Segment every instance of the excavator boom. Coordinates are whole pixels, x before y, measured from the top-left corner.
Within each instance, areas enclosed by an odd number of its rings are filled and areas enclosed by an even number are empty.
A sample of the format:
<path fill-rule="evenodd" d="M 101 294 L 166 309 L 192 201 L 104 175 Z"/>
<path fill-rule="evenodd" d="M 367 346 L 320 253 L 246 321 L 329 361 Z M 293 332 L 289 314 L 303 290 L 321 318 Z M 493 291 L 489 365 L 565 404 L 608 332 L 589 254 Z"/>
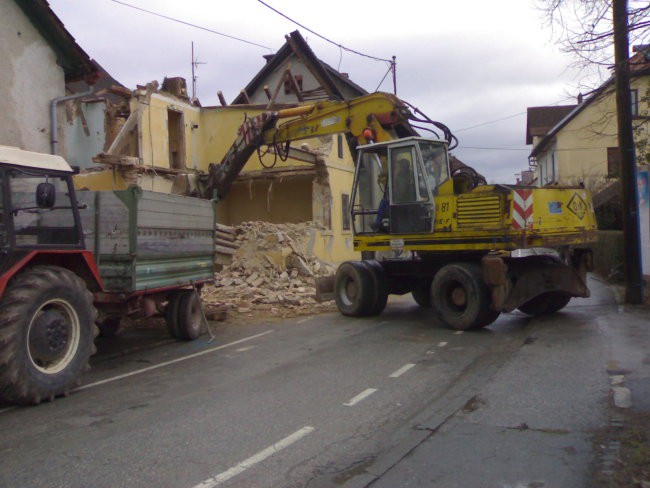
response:
<path fill-rule="evenodd" d="M 322 101 L 312 104 L 276 111 L 267 111 L 245 120 L 239 129 L 237 137 L 220 164 L 210 164 L 207 182 L 202 192 L 204 198 L 213 198 L 215 191 L 218 199 L 225 198 L 237 176 L 251 156 L 261 147 L 277 145 L 335 133 L 347 133 L 353 145 L 388 141 L 418 134 L 409 122 L 414 116 L 405 102 L 390 94 L 378 92 L 346 101 Z M 280 120 L 286 121 L 279 125 Z"/>

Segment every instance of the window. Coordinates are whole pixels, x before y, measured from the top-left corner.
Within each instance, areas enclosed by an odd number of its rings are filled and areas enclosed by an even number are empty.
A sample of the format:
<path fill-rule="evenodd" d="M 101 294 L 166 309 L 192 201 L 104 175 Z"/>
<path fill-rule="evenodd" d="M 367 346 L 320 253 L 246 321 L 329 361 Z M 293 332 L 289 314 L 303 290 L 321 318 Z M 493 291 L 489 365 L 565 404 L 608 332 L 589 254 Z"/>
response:
<path fill-rule="evenodd" d="M 638 117 L 639 115 L 639 105 L 638 90 L 636 89 L 632 89 L 631 91 L 630 89 L 631 101 L 631 113 L 632 117 Z"/>
<path fill-rule="evenodd" d="M 341 194 L 341 198 L 342 220 L 342 230 L 350 230 L 350 198 L 349 194 Z"/>
<path fill-rule="evenodd" d="M 16 170 L 10 173 L 10 184 L 11 212 L 13 216 L 13 222 L 16 246 L 26 246 L 31 247 L 45 245 L 78 245 L 80 236 L 76 225 L 68 182 L 65 177 L 48 176 Z M 39 207 L 36 197 L 36 191 L 40 184 L 46 182 L 54 187 L 53 197 L 54 203 L 51 207 Z"/>
<path fill-rule="evenodd" d="M 184 155 L 185 151 L 184 126 L 183 113 L 175 110 L 168 109 L 168 135 L 169 157 L 169 167 L 172 169 L 183 169 L 185 165 Z"/>
<path fill-rule="evenodd" d="M 621 157 L 620 152 L 618 147 L 607 147 L 607 176 L 611 178 L 615 178 L 620 177 L 621 173 Z"/>

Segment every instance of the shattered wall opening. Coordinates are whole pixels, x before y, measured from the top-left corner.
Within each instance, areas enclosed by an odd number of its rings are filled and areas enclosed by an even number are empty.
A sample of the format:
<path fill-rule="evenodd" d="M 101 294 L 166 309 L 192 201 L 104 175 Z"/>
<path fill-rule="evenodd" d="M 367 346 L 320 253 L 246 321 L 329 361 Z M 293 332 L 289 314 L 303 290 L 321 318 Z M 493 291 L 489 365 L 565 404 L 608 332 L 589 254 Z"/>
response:
<path fill-rule="evenodd" d="M 295 223 L 312 221 L 314 217 L 312 210 L 312 182 L 314 178 L 313 171 L 298 175 L 279 175 L 270 178 L 266 176 L 249 177 L 245 175 L 236 182 L 225 200 L 219 203 L 218 212 L 220 222 L 230 225 L 238 225 L 242 222 L 260 220 L 272 223 Z"/>

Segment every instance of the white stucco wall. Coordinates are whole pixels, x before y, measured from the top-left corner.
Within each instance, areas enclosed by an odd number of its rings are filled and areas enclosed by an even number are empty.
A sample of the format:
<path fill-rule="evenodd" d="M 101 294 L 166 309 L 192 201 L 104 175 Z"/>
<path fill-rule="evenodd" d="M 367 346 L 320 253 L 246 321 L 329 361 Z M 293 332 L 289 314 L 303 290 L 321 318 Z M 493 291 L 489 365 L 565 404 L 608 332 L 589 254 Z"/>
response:
<path fill-rule="evenodd" d="M 49 113 L 50 101 L 65 94 L 64 76 L 63 69 L 56 64 L 55 53 L 32 25 L 22 11 L 13 0 L 0 1 L 0 72 L 2 76 L 0 86 L 0 144 L 16 146 L 29 150 L 44 152 L 50 152 L 50 128 Z"/>

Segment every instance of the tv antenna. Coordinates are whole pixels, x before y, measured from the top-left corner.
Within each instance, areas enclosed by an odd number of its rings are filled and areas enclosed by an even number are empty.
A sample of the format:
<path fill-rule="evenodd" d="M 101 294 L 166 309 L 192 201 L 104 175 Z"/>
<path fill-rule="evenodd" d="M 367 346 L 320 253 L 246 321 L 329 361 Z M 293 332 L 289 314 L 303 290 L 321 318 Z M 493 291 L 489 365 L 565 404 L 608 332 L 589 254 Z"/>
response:
<path fill-rule="evenodd" d="M 196 93 L 197 77 L 195 73 L 198 68 L 198 65 L 207 64 L 206 62 L 202 62 L 198 61 L 198 57 L 195 57 L 194 50 L 194 44 L 192 40 L 191 47 L 191 52 L 192 60 L 191 64 L 192 68 L 192 96 L 191 101 L 194 102 L 197 100 Z"/>

